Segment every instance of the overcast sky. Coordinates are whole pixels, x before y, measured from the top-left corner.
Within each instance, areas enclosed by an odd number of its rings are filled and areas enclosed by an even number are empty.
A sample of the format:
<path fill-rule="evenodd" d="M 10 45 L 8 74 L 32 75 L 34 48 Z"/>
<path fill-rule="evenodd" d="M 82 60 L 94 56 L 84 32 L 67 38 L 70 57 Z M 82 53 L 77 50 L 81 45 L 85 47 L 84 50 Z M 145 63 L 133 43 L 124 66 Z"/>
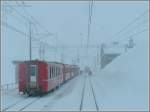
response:
<path fill-rule="evenodd" d="M 31 20 L 30 15 L 34 17 L 42 26 L 42 27 L 36 24 L 32 26 L 33 37 L 38 38 L 54 46 L 58 45 L 77 45 L 86 44 L 87 40 L 88 22 L 88 16 L 89 1 L 72 1 L 74 2 L 62 1 L 53 2 L 43 1 L 38 2 L 36 1 L 25 1 L 25 6 L 21 5 L 21 2 L 11 2 L 7 1 L 7 5 L 2 5 L 4 6 L 2 12 L 3 16 L 2 20 L 5 24 L 2 25 L 2 73 L 4 77 L 2 78 L 2 82 L 10 82 L 11 78 L 14 79 L 14 66 L 12 63 L 13 60 L 29 60 L 29 43 L 28 37 L 21 34 L 15 31 L 9 26 L 12 26 L 28 35 L 29 33 L 29 22 L 25 19 L 29 18 Z M 101 43 L 109 41 L 110 39 L 113 40 L 113 35 L 132 21 L 147 10 L 148 10 L 148 2 L 144 1 L 95 1 L 93 7 L 93 14 L 92 19 L 90 40 L 90 44 L 100 45 Z M 54 49 L 50 48 L 45 51 L 45 59 L 50 61 L 55 60 L 61 60 L 62 51 L 64 54 L 64 59 L 66 63 L 71 63 L 72 59 L 76 59 L 78 49 L 64 49 L 64 53 L 60 47 L 56 53 Z M 39 45 L 37 42 L 33 42 L 33 59 L 39 58 L 38 49 Z M 56 35 L 41 37 L 34 34 L 35 33 L 48 33 L 44 30 L 47 29 L 50 33 L 57 34 L 57 40 Z M 94 60 L 92 56 L 96 56 L 97 49 L 91 49 L 89 50 L 92 61 Z M 148 12 L 139 19 L 139 23 L 146 19 L 148 23 Z M 79 56 L 85 56 L 85 49 L 79 49 Z M 132 31 L 129 29 L 128 33 L 126 31 L 125 34 L 133 34 Z M 123 36 L 119 34 L 117 38 Z M 135 25 L 132 29 L 136 29 Z M 142 28 L 146 28 L 143 25 Z M 11 77 L 8 80 L 7 77 Z M 84 58 L 79 59 L 83 60 Z"/>

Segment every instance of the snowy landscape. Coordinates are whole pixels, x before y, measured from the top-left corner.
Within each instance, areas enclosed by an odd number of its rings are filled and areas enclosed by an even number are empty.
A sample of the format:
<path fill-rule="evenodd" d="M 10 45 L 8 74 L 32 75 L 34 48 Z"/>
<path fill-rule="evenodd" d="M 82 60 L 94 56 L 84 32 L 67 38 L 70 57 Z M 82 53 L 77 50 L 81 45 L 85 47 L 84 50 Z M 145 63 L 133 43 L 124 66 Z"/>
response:
<path fill-rule="evenodd" d="M 88 4 L 90 7 L 90 2 L 58 2 L 41 2 L 41 4 L 34 2 L 29 2 L 9 2 L 3 3 L 3 11 L 2 9 L 3 17 L 2 22 L 7 24 L 2 24 L 1 52 L 2 56 L 1 69 L 2 69 L 1 76 L 1 110 L 4 111 L 75 111 L 149 111 L 149 25 L 148 14 L 149 12 L 148 1 L 137 1 L 131 2 L 127 1 L 119 2 L 109 1 L 105 2 L 101 1 L 91 1 L 93 9 L 91 21 L 91 35 L 87 37 Z M 40 23 L 52 32 L 57 32 L 58 40 L 56 40 L 56 33 L 52 34 L 52 38 L 39 37 L 35 38 L 43 42 L 47 42 L 49 45 L 45 47 L 45 55 L 38 52 L 39 43 L 33 41 L 32 48 L 33 52 L 32 56 L 33 60 L 43 58 L 47 61 L 56 61 L 71 64 L 75 64 L 79 66 L 82 73 L 64 83 L 58 88 L 41 97 L 39 96 L 28 96 L 19 93 L 17 79 L 15 73 L 15 66 L 12 62 L 16 60 L 28 60 L 29 55 L 28 52 L 29 47 L 28 44 L 29 40 L 26 38 L 21 38 L 22 34 L 19 34 L 20 30 L 24 32 L 28 32 L 28 26 L 22 23 L 27 21 L 22 19 L 22 17 L 13 11 L 13 7 L 20 14 L 33 22 L 31 15 L 37 19 Z M 38 29 L 38 24 L 36 29 L 32 30 L 32 34 L 46 31 L 41 28 Z M 91 67 L 92 75 L 90 75 L 84 71 L 85 66 Z M 130 48 L 130 43 L 132 37 L 134 45 Z M 102 69 L 101 67 L 102 61 L 105 65 Z M 107 59 L 109 55 L 112 60 L 108 61 Z M 18 30 L 15 29 L 9 26 L 15 26 Z M 30 14 L 24 13 L 26 9 Z M 49 12 L 42 13 L 43 11 L 47 11 L 48 8 Z M 87 39 L 85 38 L 89 37 L 89 44 Z M 116 57 L 111 57 L 116 53 Z M 110 37 L 115 34 L 115 37 Z M 116 44 L 111 43 L 116 41 Z M 12 10 L 8 9 L 12 7 Z M 21 22 L 17 21 L 21 19 Z M 105 55 L 105 58 L 101 57 Z M 104 47 L 101 46 L 103 43 Z M 12 83 L 16 85 L 11 85 Z M 102 60 L 106 59 L 106 61 Z"/>

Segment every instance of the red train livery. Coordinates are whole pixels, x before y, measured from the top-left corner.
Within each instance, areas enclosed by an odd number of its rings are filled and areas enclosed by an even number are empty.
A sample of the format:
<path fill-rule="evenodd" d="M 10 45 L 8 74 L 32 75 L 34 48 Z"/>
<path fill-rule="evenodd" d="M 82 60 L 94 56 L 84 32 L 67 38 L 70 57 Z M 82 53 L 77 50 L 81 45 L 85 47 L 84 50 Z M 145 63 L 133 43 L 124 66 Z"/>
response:
<path fill-rule="evenodd" d="M 19 86 L 19 92 L 23 92 L 24 94 L 33 95 L 41 95 L 50 91 L 60 86 L 67 81 L 71 79 L 79 74 L 79 67 L 76 65 L 72 65 L 55 62 L 48 62 L 36 60 L 32 60 L 34 61 L 17 61 L 13 62 L 17 65 L 17 74 Z"/>

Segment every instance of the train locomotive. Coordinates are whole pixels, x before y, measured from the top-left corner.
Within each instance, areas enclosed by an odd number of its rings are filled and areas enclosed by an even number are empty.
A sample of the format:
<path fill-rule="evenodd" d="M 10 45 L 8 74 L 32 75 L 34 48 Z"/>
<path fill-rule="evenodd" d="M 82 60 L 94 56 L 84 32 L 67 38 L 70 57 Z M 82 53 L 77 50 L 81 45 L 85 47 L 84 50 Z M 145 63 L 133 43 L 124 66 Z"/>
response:
<path fill-rule="evenodd" d="M 49 62 L 36 60 L 33 60 L 29 61 L 14 61 L 14 62 L 17 67 L 16 72 L 16 74 L 18 78 L 19 92 L 24 93 L 22 94 L 26 94 L 29 96 L 38 95 L 42 95 L 51 91 L 60 86 L 69 80 L 78 75 L 79 75 L 80 69 L 77 65 L 73 65 L 65 64 L 57 62 Z"/>

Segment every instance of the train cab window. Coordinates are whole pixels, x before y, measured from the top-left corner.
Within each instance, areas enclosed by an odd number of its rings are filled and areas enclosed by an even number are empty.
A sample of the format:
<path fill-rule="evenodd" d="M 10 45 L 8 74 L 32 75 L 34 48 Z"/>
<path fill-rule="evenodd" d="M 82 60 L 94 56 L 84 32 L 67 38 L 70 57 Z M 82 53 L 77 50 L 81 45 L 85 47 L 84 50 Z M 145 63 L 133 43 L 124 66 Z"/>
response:
<path fill-rule="evenodd" d="M 29 69 L 30 79 L 31 82 L 36 82 L 37 69 L 37 65 L 29 65 Z"/>
<path fill-rule="evenodd" d="M 29 70 L 31 76 L 36 76 L 36 70 L 37 66 L 35 65 L 30 65 Z"/>

